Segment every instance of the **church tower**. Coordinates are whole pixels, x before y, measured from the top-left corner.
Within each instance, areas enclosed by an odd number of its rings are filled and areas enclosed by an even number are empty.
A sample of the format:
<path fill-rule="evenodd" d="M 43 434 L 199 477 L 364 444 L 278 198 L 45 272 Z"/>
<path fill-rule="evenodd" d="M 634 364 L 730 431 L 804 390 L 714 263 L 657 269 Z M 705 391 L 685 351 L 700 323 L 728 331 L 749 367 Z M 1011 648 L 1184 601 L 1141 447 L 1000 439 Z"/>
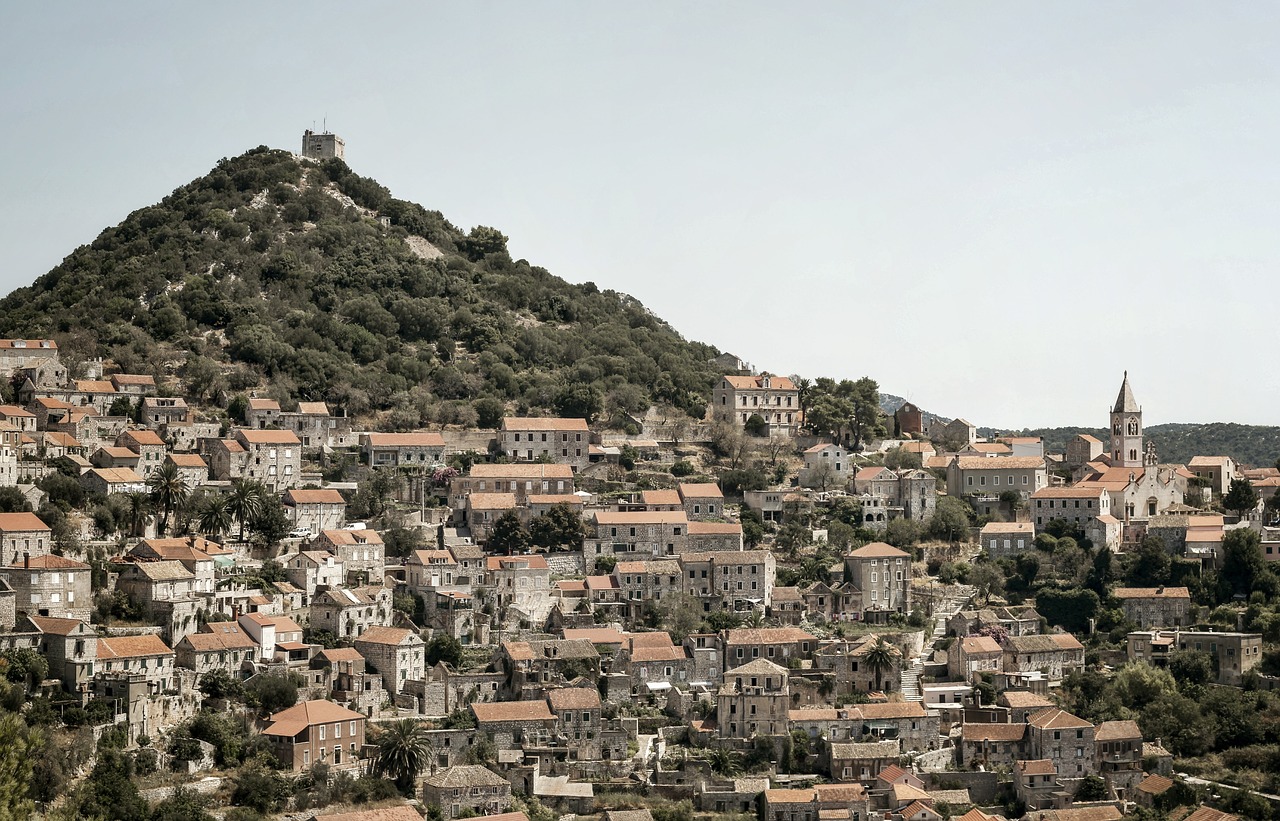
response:
<path fill-rule="evenodd" d="M 1143 443 L 1142 413 L 1129 384 L 1126 371 L 1118 397 L 1110 415 L 1111 426 L 1110 453 L 1113 466 L 1136 468 L 1143 467 L 1145 458 Z"/>

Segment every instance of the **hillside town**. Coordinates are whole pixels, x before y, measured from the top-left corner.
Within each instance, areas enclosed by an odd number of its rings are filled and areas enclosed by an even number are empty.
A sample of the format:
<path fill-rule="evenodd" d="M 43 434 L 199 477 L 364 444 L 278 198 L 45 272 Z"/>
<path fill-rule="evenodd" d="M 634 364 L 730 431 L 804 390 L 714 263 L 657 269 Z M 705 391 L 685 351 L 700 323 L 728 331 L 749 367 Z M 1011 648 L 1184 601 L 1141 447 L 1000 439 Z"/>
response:
<path fill-rule="evenodd" d="M 693 818 L 774 821 L 937 821 L 1269 818 L 1279 788 L 1256 761 L 1276 753 L 1280 708 L 1270 692 L 1280 679 L 1276 509 L 1280 470 L 1206 453 L 1181 464 L 1164 463 L 1143 430 L 1143 410 L 1128 376 L 1098 388 L 1099 419 L 1111 436 L 1078 435 L 1054 453 L 1038 437 L 985 435 L 965 419 L 937 419 L 911 403 L 844 425 L 814 424 L 834 392 L 819 381 L 761 373 L 725 356 L 703 420 L 650 409 L 615 427 L 595 419 L 505 415 L 493 429 L 447 425 L 401 432 L 314 401 L 285 401 L 261 391 L 202 399 L 175 370 L 126 374 L 109 360 L 69 359 L 53 339 L 0 339 L 0 357 L 15 400 L 0 407 L 0 636 L 8 706 L 52 739 L 36 761 L 39 806 L 53 818 L 62 796 L 107 756 L 124 762 L 149 803 L 199 793 L 226 818 L 433 819 L 668 821 Z M 309 133 L 319 152 L 341 148 Z"/>

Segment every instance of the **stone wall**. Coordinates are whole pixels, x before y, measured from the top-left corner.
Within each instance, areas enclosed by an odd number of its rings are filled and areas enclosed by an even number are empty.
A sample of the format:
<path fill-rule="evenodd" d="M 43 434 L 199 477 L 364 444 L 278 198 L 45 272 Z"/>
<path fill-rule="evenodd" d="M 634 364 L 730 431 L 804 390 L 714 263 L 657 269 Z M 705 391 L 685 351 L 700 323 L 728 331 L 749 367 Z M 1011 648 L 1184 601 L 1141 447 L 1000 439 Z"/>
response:
<path fill-rule="evenodd" d="M 920 774 L 928 790 L 954 788 L 967 789 L 972 800 L 978 804 L 989 804 L 995 800 L 999 784 L 997 774 L 993 772 L 948 771 L 946 772 L 928 772 Z"/>

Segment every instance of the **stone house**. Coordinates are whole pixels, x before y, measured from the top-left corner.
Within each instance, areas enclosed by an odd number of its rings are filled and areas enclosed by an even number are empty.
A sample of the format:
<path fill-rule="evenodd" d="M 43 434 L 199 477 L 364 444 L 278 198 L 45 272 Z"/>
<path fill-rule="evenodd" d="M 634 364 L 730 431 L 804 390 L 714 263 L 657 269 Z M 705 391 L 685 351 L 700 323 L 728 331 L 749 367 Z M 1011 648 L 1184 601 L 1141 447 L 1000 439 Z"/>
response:
<path fill-rule="evenodd" d="M 1089 434 L 1078 434 L 1068 441 L 1065 450 L 1064 466 L 1074 469 L 1094 461 L 1101 457 L 1105 448 L 1102 441 Z"/>
<path fill-rule="evenodd" d="M 725 514 L 723 493 L 716 483 L 679 483 L 676 489 L 680 498 L 682 507 L 689 522 L 713 520 L 719 519 Z"/>
<path fill-rule="evenodd" d="M 152 696 L 175 688 L 174 652 L 156 635 L 135 636 L 103 637 L 98 639 L 95 675 L 110 677 L 114 674 L 143 674 Z"/>
<path fill-rule="evenodd" d="M 1011 768 L 1017 760 L 1026 759 L 1029 745 L 1027 738 L 1027 723 L 990 723 L 966 722 L 961 725 L 960 743 L 957 748 L 958 765 L 963 768 L 975 768 L 978 764 L 988 768 L 1003 767 Z"/>
<path fill-rule="evenodd" d="M 295 529 L 305 529 L 314 534 L 340 527 L 345 521 L 346 501 L 336 489 L 303 489 L 293 488 L 286 492 L 283 500 L 286 512 Z"/>
<path fill-rule="evenodd" d="M 739 666 L 761 658 L 786 667 L 797 667 L 802 659 L 809 659 L 818 645 L 818 639 L 806 631 L 795 627 L 778 627 L 774 628 L 735 628 L 722 631 L 723 658 L 726 668 Z"/>
<path fill-rule="evenodd" d="M 1187 651 L 1206 652 L 1217 661 L 1218 682 L 1223 685 L 1239 687 L 1244 674 L 1256 667 L 1261 659 L 1262 638 L 1260 634 L 1228 632 L 1173 631 L 1174 639 L 1178 650 Z M 18 601 L 23 601 L 20 595 Z"/>
<path fill-rule="evenodd" d="M 979 543 L 992 559 L 1016 557 L 1034 546 L 1034 526 L 1028 522 L 990 522 L 982 527 L 979 537 Z"/>
<path fill-rule="evenodd" d="M 1059 775 L 1064 778 L 1081 778 L 1096 773 L 1095 727 L 1091 723 L 1058 708 L 1048 708 L 1029 717 L 1027 727 L 1031 753 L 1037 758 L 1052 761 Z"/>
<path fill-rule="evenodd" d="M 459 565 L 450 550 L 414 550 L 405 561 L 405 583 L 407 587 L 421 595 L 426 591 L 443 590 L 465 590 L 470 589 L 469 585 L 464 585 L 458 580 L 461 574 Z"/>
<path fill-rule="evenodd" d="M 793 586 L 787 587 L 775 587 L 772 592 L 771 601 L 767 615 L 785 625 L 798 626 L 805 617 L 805 604 L 799 589 Z"/>
<path fill-rule="evenodd" d="M 813 658 L 813 670 L 831 674 L 834 678 L 836 696 L 849 695 L 854 693 L 891 692 L 899 689 L 904 659 L 901 649 L 894 645 L 889 646 L 891 661 L 889 667 L 878 670 L 866 662 L 866 655 L 877 643 L 878 636 L 869 635 L 850 640 L 839 639 L 820 642 Z"/>
<path fill-rule="evenodd" d="M 176 665 L 181 668 L 194 670 L 198 677 L 213 670 L 223 670 L 234 676 L 244 669 L 251 669 L 257 653 L 257 646 L 251 637 L 234 622 L 217 622 L 204 624 L 201 630 L 186 635 L 175 645 Z"/>
<path fill-rule="evenodd" d="M 299 402 L 297 411 L 280 413 L 279 422 L 281 427 L 291 430 L 298 436 L 304 448 L 338 447 L 342 445 L 340 441 L 350 435 L 350 423 L 346 418 L 333 418 L 325 402 Z"/>
<path fill-rule="evenodd" d="M 1190 615 L 1191 597 L 1187 587 L 1161 587 L 1154 588 L 1115 588 L 1111 595 L 1118 600 L 1127 620 L 1134 622 L 1142 630 L 1185 626 L 1191 623 Z"/>
<path fill-rule="evenodd" d="M 796 789 L 786 788 L 765 789 L 759 800 L 759 821 L 815 821 L 820 818 L 829 821 L 865 821 L 870 818 L 869 801 L 866 790 L 859 784 L 823 784 L 812 787 Z"/>
<path fill-rule="evenodd" d="M 601 657 L 589 640 L 553 640 L 505 641 L 501 646 L 502 667 L 507 673 L 507 694 L 518 697 L 534 694 L 539 697 L 554 686 L 561 686 L 579 677 L 594 681 L 601 675 Z"/>
<path fill-rule="evenodd" d="M 204 444 L 203 448 L 207 457 L 212 479 L 219 481 L 229 481 L 240 478 L 244 478 L 247 474 L 248 450 L 236 439 L 215 439 Z"/>
<path fill-rule="evenodd" d="M 527 524 L 527 509 L 517 507 L 516 498 L 513 493 L 475 492 L 467 496 L 464 514 L 464 521 L 469 529 L 472 537 L 478 544 L 487 544 L 495 523 L 509 511 L 514 511 L 523 524 Z"/>
<path fill-rule="evenodd" d="M 354 646 L 366 660 L 371 668 L 381 674 L 385 689 L 394 695 L 403 692 L 407 683 L 411 681 L 422 681 L 425 677 L 425 641 L 415 632 L 407 629 L 383 626 L 375 626 L 368 628 L 353 641 Z"/>
<path fill-rule="evenodd" d="M 687 537 L 684 551 L 697 553 L 713 551 L 742 551 L 744 547 L 742 526 L 735 522 L 689 521 L 687 529 Z"/>
<path fill-rule="evenodd" d="M 1142 733 L 1136 722 L 1131 720 L 1118 721 L 1105 721 L 1096 726 L 1094 735 L 1097 772 L 1118 792 L 1126 797 L 1131 797 L 1133 790 L 1144 777 L 1144 743 Z"/>
<path fill-rule="evenodd" d="M 694 680 L 709 682 L 719 678 L 719 670 L 715 671 L 715 679 L 700 676 L 694 654 L 688 647 L 673 645 L 666 634 L 658 634 L 666 637 L 665 643 L 659 642 L 649 643 L 629 642 L 618 651 L 612 668 L 613 672 L 625 673 L 631 677 L 633 694 L 643 696 L 668 690 L 673 687 L 682 688 Z"/>
<path fill-rule="evenodd" d="M 965 446 L 977 442 L 977 427 L 961 417 L 946 423 L 936 422 L 928 428 L 927 434 L 932 440 L 956 441 Z"/>
<path fill-rule="evenodd" d="M 428 806 L 438 807 L 445 819 L 453 819 L 462 815 L 483 816 L 504 813 L 511 808 L 511 783 L 485 767 L 477 765 L 457 765 L 428 776 L 423 781 L 423 802 Z"/>
<path fill-rule="evenodd" d="M 733 422 L 744 427 L 753 415 L 759 416 L 765 424 L 770 435 L 795 435 L 802 420 L 799 403 L 799 390 L 789 378 L 766 374 L 759 376 L 724 376 L 712 389 L 712 414 L 714 419 Z"/>
<path fill-rule="evenodd" d="M 360 762 L 359 754 L 364 745 L 366 718 L 361 714 L 327 700 L 309 700 L 270 716 L 270 723 L 263 731 L 273 753 L 285 769 L 294 772 L 306 772 L 315 764 L 324 764 L 339 768 L 359 766 Z"/>
<path fill-rule="evenodd" d="M 345 568 L 348 581 L 356 584 L 378 582 L 382 581 L 385 562 L 385 543 L 378 532 L 368 529 L 338 529 L 321 531 L 310 545 L 313 550 L 326 550 L 335 555 Z"/>
<path fill-rule="evenodd" d="M 494 588 L 499 606 L 528 603 L 528 599 L 550 595 L 550 569 L 544 556 L 537 554 L 507 556 L 491 556 L 487 558 L 485 578 L 487 585 Z"/>
<path fill-rule="evenodd" d="M 94 665 L 97 658 L 97 633 L 84 622 L 76 619 L 67 619 L 36 616 L 28 616 L 28 620 L 40 631 L 40 640 L 37 650 L 48 662 L 50 677 L 61 681 L 65 690 L 70 693 L 83 693 L 89 691 L 94 673 Z"/>
<path fill-rule="evenodd" d="M 95 467 L 107 469 L 122 468 L 137 470 L 140 462 L 140 457 L 138 453 L 124 446 L 105 446 L 97 449 L 89 456 L 90 464 Z"/>
<path fill-rule="evenodd" d="M 173 464 L 178 473 L 190 489 L 200 487 L 209 481 L 209 468 L 204 458 L 198 454 L 192 453 L 168 453 L 165 458 L 166 464 Z"/>
<path fill-rule="evenodd" d="M 1057 633 L 1045 635 L 1009 636 L 1001 642 L 1004 651 L 1003 672 L 1024 675 L 1042 674 L 1051 682 L 1061 680 L 1071 673 L 1084 668 L 1084 647 L 1072 634 Z"/>
<path fill-rule="evenodd" d="M 1049 759 L 1018 760 L 1013 768 L 1015 794 L 1024 802 L 1028 810 L 1064 809 L 1070 802 L 1071 794 L 1064 789 L 1059 779 L 1055 763 Z"/>
<path fill-rule="evenodd" d="M 527 743 L 533 746 L 545 745 L 554 733 L 558 719 L 551 711 L 546 700 L 542 698 L 533 698 L 529 700 L 493 702 L 475 702 L 469 705 L 477 721 L 477 731 L 488 736 L 499 750 L 516 749 Z"/>
<path fill-rule="evenodd" d="M 865 742 L 827 742 L 825 756 L 829 775 L 835 782 L 850 782 L 873 783 L 880 772 L 890 766 L 896 765 L 902 754 L 901 744 L 895 740 Z"/>
<path fill-rule="evenodd" d="M 454 511 L 464 509 L 467 496 L 473 492 L 509 492 L 515 494 L 518 505 L 526 504 L 530 495 L 562 494 L 574 492 L 573 470 L 567 465 L 559 464 L 509 464 L 473 464 L 466 476 L 453 477 L 450 484 L 449 505 Z"/>
<path fill-rule="evenodd" d="M 80 483 L 87 492 L 100 494 L 106 496 L 117 494 L 126 494 L 134 492 L 145 493 L 147 489 L 146 480 L 132 468 L 93 468 L 80 475 Z"/>
<path fill-rule="evenodd" d="M 1226 494 L 1232 480 L 1240 476 L 1238 466 L 1230 456 L 1195 456 L 1188 462 L 1187 467 L 1197 478 L 1207 483 L 1208 487 L 1213 491 L 1214 495 L 1220 497 Z"/>
<path fill-rule="evenodd" d="M 283 556 L 279 560 L 284 567 L 287 579 L 304 592 L 304 603 L 314 596 L 318 588 L 327 587 L 341 587 L 346 580 L 345 566 L 335 555 L 326 551 L 301 551 L 294 554 Z"/>
<path fill-rule="evenodd" d="M 138 464 L 136 470 L 147 479 L 163 464 L 167 451 L 167 444 L 151 429 L 129 429 L 118 435 L 115 441 L 116 446 L 126 448 L 138 455 Z"/>
<path fill-rule="evenodd" d="M 18 563 L 0 569 L 0 573 L 14 591 L 16 612 L 31 615 L 82 620 L 88 620 L 93 607 L 89 564 L 54 555 L 45 554 L 29 557 L 24 555 Z"/>
<path fill-rule="evenodd" d="M 655 557 L 675 556 L 684 553 L 690 523 L 686 513 L 682 511 L 648 511 L 630 512 L 596 511 L 590 522 L 584 546 L 585 555 L 589 558 L 604 555 L 626 556 L 633 554 Z"/>
<path fill-rule="evenodd" d="M 948 650 L 948 676 L 955 680 L 975 683 L 983 672 L 999 672 L 1002 668 L 1004 651 L 996 640 L 988 636 L 965 636 L 955 640 Z"/>
<path fill-rule="evenodd" d="M 23 512 L 0 513 L 0 561 L 11 565 L 16 564 L 26 556 L 35 557 L 47 555 L 52 551 L 53 545 L 50 528 L 35 513 Z"/>
<path fill-rule="evenodd" d="M 132 397 L 153 396 L 156 392 L 157 388 L 154 377 L 150 375 L 117 373 L 110 376 L 109 380 L 118 393 Z"/>
<path fill-rule="evenodd" d="M 272 492 L 282 492 L 299 485 L 301 470 L 301 442 L 293 431 L 236 429 L 233 437 L 247 452 L 244 477 L 261 482 Z"/>
<path fill-rule="evenodd" d="M 1110 495 L 1103 486 L 1088 482 L 1084 482 L 1072 486 L 1040 488 L 1031 495 L 1030 514 L 1037 528 L 1041 528 L 1056 519 L 1069 522 L 1081 529 L 1086 528 L 1095 518 L 1112 515 Z"/>
<path fill-rule="evenodd" d="M 674 558 L 649 561 L 628 561 L 618 562 L 613 571 L 622 598 L 626 604 L 628 620 L 638 620 L 660 600 L 679 593 L 681 589 L 681 566 Z"/>
<path fill-rule="evenodd" d="M 1038 490 L 1047 486 L 1047 474 L 1045 460 L 1041 458 L 1004 456 L 996 457 L 970 456 L 957 456 L 952 459 L 947 468 L 947 491 L 949 495 L 960 497 L 976 495 L 990 495 L 997 496 L 1006 491 L 1015 491 L 1025 499 Z"/>
<path fill-rule="evenodd" d="M 891 613 L 908 614 L 910 610 L 911 559 L 909 554 L 882 542 L 873 542 L 847 554 L 844 563 L 844 581 L 859 592 L 861 600 L 855 611 L 844 610 L 844 617 L 877 622 L 885 621 Z"/>
<path fill-rule="evenodd" d="M 275 399 L 254 397 L 249 399 L 245 411 L 245 418 L 247 426 L 253 429 L 279 428 L 281 409 L 279 404 Z"/>
<path fill-rule="evenodd" d="M 190 421 L 190 409 L 184 399 L 175 397 L 166 397 L 146 396 L 141 401 L 140 418 L 143 424 L 154 431 L 171 424 Z"/>
<path fill-rule="evenodd" d="M 716 551 L 705 553 L 686 553 L 680 556 L 684 591 L 698 599 L 706 612 L 716 609 L 731 609 L 737 611 L 763 610 L 769 606 L 776 577 L 776 559 L 769 550 L 750 550 L 746 551 Z"/>
<path fill-rule="evenodd" d="M 596 688 L 570 687 L 554 689 L 549 692 L 547 698 L 550 710 L 556 717 L 555 733 L 565 739 L 566 744 L 575 748 L 578 760 L 601 760 L 603 751 L 602 740 L 603 723 L 601 698 Z"/>
<path fill-rule="evenodd" d="M 787 734 L 790 693 L 787 669 L 764 659 L 758 659 L 726 671 L 716 696 L 718 733 L 721 738 L 738 739 L 749 739 L 758 735 L 775 736 Z"/>
<path fill-rule="evenodd" d="M 134 561 L 177 561 L 193 575 L 192 593 L 213 595 L 215 591 L 215 572 L 217 557 L 226 556 L 229 552 L 219 544 L 197 536 L 145 539 L 139 542 L 128 554 Z"/>
<path fill-rule="evenodd" d="M 362 458 L 372 467 L 415 467 L 428 468 L 443 462 L 447 452 L 447 446 L 440 432 L 423 432 L 406 433 L 368 433 L 360 435 Z"/>
<path fill-rule="evenodd" d="M 361 636 L 369 628 L 390 624 L 392 611 L 392 590 L 381 586 L 367 586 L 354 588 L 336 587 L 317 593 L 310 601 L 310 623 L 313 630 L 328 630 L 338 639 L 351 639 Z"/>
<path fill-rule="evenodd" d="M 577 418 L 548 418 L 508 417 L 503 419 L 498 434 L 500 451 L 516 462 L 546 460 L 569 465 L 575 473 L 588 466 L 590 454 L 591 434 L 585 419 Z"/>

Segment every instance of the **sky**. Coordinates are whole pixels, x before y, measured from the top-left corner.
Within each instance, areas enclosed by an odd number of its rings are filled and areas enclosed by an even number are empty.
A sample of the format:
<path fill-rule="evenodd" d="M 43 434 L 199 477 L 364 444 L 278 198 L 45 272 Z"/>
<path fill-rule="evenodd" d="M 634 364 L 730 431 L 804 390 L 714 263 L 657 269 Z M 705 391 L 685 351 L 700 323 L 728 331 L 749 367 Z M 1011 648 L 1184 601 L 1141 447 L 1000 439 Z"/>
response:
<path fill-rule="evenodd" d="M 303 129 L 327 127 L 345 139 L 349 166 L 462 226 L 493 225 L 510 237 L 510 252 L 562 277 L 632 294 L 681 332 L 774 373 L 872 379 L 930 411 L 1000 428 L 1104 424 L 1126 369 L 1149 426 L 1163 422 L 1280 423 L 1280 380 L 1270 374 L 1280 255 L 1280 5 L 1158 2 L 779 3 L 773 2 L 548 2 L 68 3 L 12 5 L 0 37 L 0 293 L 28 284 L 98 233 L 232 156 L 261 144 L 298 151 Z"/>

